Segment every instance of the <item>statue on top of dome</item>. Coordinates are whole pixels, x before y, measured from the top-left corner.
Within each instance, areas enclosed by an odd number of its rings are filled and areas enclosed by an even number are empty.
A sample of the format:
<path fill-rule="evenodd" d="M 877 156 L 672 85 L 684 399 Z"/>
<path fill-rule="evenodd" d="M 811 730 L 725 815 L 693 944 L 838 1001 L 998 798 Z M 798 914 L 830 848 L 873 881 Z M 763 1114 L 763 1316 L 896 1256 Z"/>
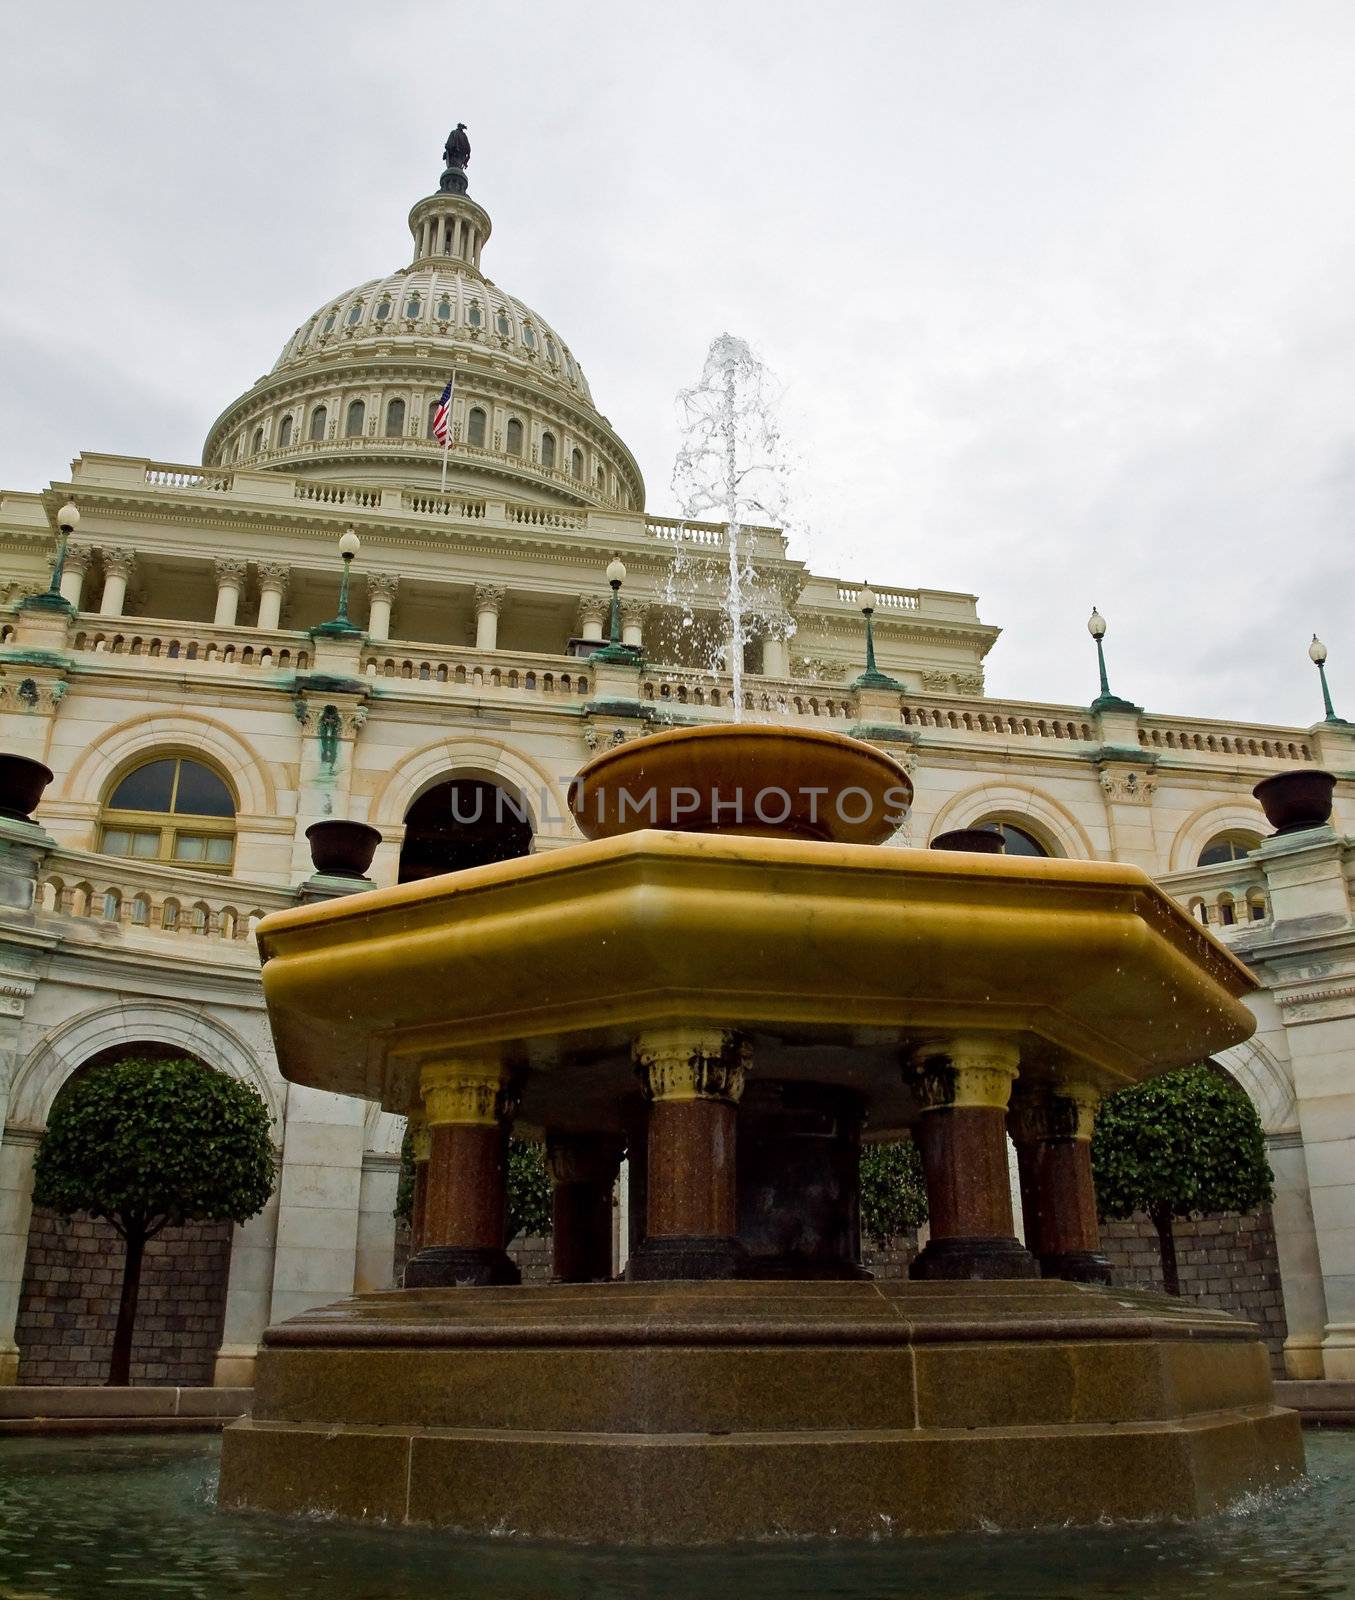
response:
<path fill-rule="evenodd" d="M 467 181 L 465 170 L 470 158 L 471 150 L 464 123 L 458 123 L 447 139 L 444 150 L 446 169 L 441 178 L 439 188 L 443 192 L 467 193 Z"/>

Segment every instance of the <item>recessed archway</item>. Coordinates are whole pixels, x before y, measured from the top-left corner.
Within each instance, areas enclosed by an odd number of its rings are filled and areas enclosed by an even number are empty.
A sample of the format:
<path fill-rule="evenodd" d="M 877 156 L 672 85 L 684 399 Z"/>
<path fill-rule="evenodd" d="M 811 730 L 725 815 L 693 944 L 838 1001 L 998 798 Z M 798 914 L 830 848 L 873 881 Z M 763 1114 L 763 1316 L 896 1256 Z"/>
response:
<path fill-rule="evenodd" d="M 520 794 L 478 777 L 451 777 L 437 783 L 420 794 L 404 816 L 405 834 L 399 862 L 399 882 L 408 882 L 527 855 L 532 847 L 533 829 L 529 814 Z"/>

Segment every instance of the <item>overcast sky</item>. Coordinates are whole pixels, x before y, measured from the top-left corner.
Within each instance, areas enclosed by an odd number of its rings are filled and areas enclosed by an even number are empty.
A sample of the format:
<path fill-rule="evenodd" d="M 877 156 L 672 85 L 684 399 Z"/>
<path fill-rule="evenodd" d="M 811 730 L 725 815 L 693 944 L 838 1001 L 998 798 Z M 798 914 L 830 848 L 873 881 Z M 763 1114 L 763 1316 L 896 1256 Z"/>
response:
<path fill-rule="evenodd" d="M 653 511 L 671 511 L 677 389 L 696 380 L 710 338 L 727 329 L 748 339 L 784 384 L 784 426 L 799 460 L 796 553 L 822 571 L 978 593 L 983 617 L 1006 630 L 989 659 L 989 693 L 1084 703 L 1097 691 L 1086 617 L 1094 601 L 1106 615 L 1112 688 L 1154 710 L 1296 723 L 1321 715 L 1306 643 L 1315 628 L 1327 639 L 1336 707 L 1355 720 L 1355 11 L 1351 0 L 991 0 L 874 3 L 480 4 L 29 5 L 0 0 L 8 58 L 0 114 L 5 170 L 0 282 L 0 485 L 39 488 L 83 448 L 194 462 L 213 417 L 270 366 L 291 330 L 332 294 L 408 261 L 408 206 L 436 186 L 442 141 L 456 119 L 469 124 L 471 191 L 495 220 L 485 270 L 570 339 L 602 408 L 639 458 Z"/>

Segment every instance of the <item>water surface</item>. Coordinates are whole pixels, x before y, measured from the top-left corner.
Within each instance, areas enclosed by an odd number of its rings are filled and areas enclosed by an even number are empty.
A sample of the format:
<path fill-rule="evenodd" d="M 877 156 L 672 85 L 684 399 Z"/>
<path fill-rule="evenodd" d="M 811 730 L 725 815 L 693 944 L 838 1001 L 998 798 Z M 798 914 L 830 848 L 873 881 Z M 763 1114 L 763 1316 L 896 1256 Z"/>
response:
<path fill-rule="evenodd" d="M 157 1600 L 592 1600 L 800 1600 L 1104 1600 L 1150 1596 L 1170 1600 L 1296 1600 L 1300 1597 L 1355 1597 L 1355 1432 L 1319 1431 L 1307 1433 L 1309 1481 L 1195 1526 L 1114 1527 L 1035 1534 L 901 1540 L 873 1545 L 813 1543 L 681 1553 L 621 1553 L 483 1540 L 217 1512 L 214 1504 L 220 1439 L 202 1434 L 0 1440 L 0 1600 L 67 1600 L 124 1596 Z"/>

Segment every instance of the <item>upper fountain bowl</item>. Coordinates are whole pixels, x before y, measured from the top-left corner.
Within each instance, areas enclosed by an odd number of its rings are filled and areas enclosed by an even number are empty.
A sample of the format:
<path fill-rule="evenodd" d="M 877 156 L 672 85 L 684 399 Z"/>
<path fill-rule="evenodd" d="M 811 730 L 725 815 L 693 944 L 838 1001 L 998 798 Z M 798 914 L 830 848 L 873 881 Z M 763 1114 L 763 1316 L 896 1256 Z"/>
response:
<path fill-rule="evenodd" d="M 590 839 L 609 838 L 647 828 L 876 845 L 888 839 L 904 821 L 913 797 L 912 783 L 900 765 L 875 747 L 838 733 L 763 725 L 734 724 L 683 728 L 636 739 L 600 754 L 582 768 L 571 792 L 571 809 L 579 829 Z"/>

